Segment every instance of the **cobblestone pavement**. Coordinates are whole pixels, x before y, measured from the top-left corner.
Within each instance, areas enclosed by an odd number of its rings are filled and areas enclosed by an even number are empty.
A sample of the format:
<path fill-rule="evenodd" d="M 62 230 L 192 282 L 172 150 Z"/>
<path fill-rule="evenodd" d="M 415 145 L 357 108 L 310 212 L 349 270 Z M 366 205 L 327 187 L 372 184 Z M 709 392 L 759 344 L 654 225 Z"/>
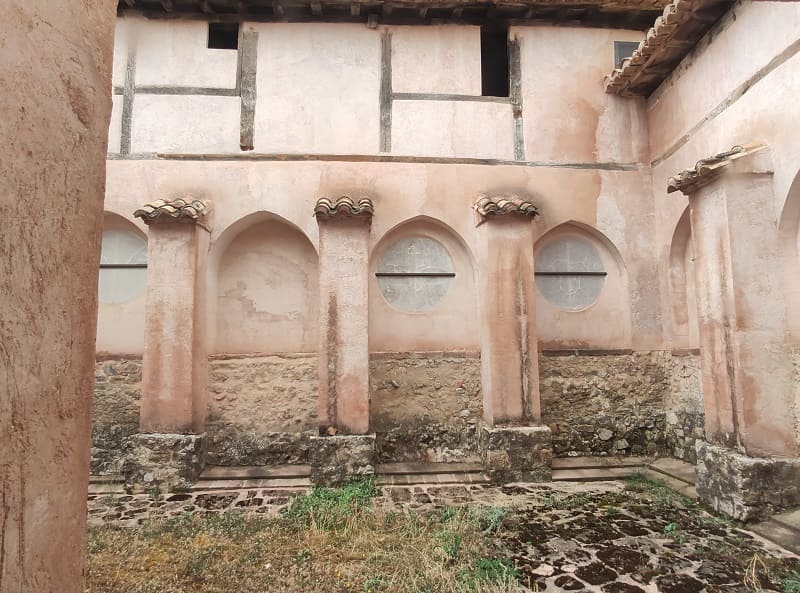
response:
<path fill-rule="evenodd" d="M 736 593 L 761 590 L 788 593 L 800 592 L 800 558 L 732 522 L 709 514 L 696 503 L 650 483 L 627 485 L 619 482 L 519 484 L 500 487 L 484 485 L 381 486 L 376 504 L 400 511 L 430 511 L 453 505 L 499 506 L 509 509 L 498 538 L 519 569 L 523 591 L 625 593 Z M 171 494 L 161 497 L 142 495 L 90 495 L 89 518 L 91 525 L 110 524 L 132 526 L 146 520 L 192 512 L 221 512 L 237 509 L 277 516 L 302 489 L 259 489 Z"/>

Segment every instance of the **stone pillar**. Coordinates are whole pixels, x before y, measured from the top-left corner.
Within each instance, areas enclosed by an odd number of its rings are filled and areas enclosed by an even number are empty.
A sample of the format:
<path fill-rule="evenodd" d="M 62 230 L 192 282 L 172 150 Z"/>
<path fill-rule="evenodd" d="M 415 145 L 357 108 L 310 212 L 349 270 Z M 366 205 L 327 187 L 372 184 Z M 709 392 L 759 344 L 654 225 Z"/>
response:
<path fill-rule="evenodd" d="M 538 354 L 536 330 L 533 241 L 532 219 L 539 213 L 533 203 L 522 198 L 482 196 L 477 202 L 480 280 L 479 285 L 481 336 L 481 376 L 485 425 L 482 431 L 482 450 L 484 463 L 491 477 L 499 481 L 522 480 L 549 480 L 552 451 L 550 428 L 541 425 L 542 416 L 539 389 Z"/>
<path fill-rule="evenodd" d="M 317 202 L 314 212 L 319 225 L 320 309 L 321 345 L 319 355 L 319 418 L 320 436 L 312 441 L 310 454 L 312 482 L 329 485 L 341 483 L 354 476 L 373 475 L 375 436 L 369 434 L 369 377 L 368 304 L 369 232 L 374 209 L 371 200 L 364 198 L 357 201 L 347 196 L 334 199 L 322 198 Z"/>
<path fill-rule="evenodd" d="M 3 88 L 0 104 L 0 170 L 0 341 L 0 592 L 83 593 L 85 589 L 86 517 L 94 353 L 97 312 L 97 284 L 101 237 L 108 127 L 111 110 L 111 72 L 115 3 L 96 0 L 53 0 L 46 2 L 2 1 L 2 50 L 0 54 L 0 78 Z"/>
<path fill-rule="evenodd" d="M 698 494 L 714 507 L 740 520 L 747 520 L 800 504 L 800 463 L 794 413 L 791 357 L 786 342 L 786 310 L 781 283 L 780 256 L 769 151 L 762 146 L 739 147 L 698 163 L 697 167 L 670 179 L 669 191 L 681 190 L 689 199 L 695 264 L 706 441 L 698 443 Z"/>
<path fill-rule="evenodd" d="M 140 434 L 131 438 L 131 447 L 124 465 L 124 473 L 128 487 L 169 489 L 184 488 L 196 480 L 202 465 L 202 440 L 205 416 L 205 395 L 207 380 L 207 354 L 205 340 L 205 272 L 210 232 L 203 222 L 208 212 L 208 205 L 202 201 L 179 198 L 171 201 L 157 200 L 134 212 L 149 226 L 148 243 L 148 270 L 141 400 L 140 405 Z"/>

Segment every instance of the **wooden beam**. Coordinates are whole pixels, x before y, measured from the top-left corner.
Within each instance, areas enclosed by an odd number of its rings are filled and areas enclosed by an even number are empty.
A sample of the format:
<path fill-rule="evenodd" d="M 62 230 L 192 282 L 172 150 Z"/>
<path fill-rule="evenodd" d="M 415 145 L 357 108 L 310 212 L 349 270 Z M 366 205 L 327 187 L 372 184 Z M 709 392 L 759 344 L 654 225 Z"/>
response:
<path fill-rule="evenodd" d="M 360 12 L 360 4 L 357 2 L 352 2 L 350 6 L 350 10 L 351 16 L 359 16 Z"/>
<path fill-rule="evenodd" d="M 322 9 L 322 5 L 321 2 L 317 1 L 318 2 L 311 2 L 310 7 L 311 5 L 311 11 L 313 16 L 317 17 L 321 17 L 323 13 Z"/>
<path fill-rule="evenodd" d="M 284 9 L 281 0 L 273 0 L 272 4 L 273 12 L 275 16 L 279 17 L 283 16 L 284 13 Z"/>
<path fill-rule="evenodd" d="M 382 13 L 384 17 L 388 17 L 390 16 L 392 12 L 392 7 L 393 9 L 391 2 L 387 1 L 385 1 L 382 7 Z"/>
<path fill-rule="evenodd" d="M 419 14 L 421 19 L 426 20 L 427 18 L 428 10 L 427 6 L 419 9 Z"/>
<path fill-rule="evenodd" d="M 167 12 L 171 12 L 174 8 L 172 0 L 161 0 L 161 5 L 163 9 Z"/>
<path fill-rule="evenodd" d="M 208 0 L 203 0 L 201 7 L 202 12 L 206 14 L 213 14 L 214 10 L 212 9 Z"/>
<path fill-rule="evenodd" d="M 135 4 L 135 0 L 124 0 L 125 4 L 129 7 L 133 7 Z"/>
<path fill-rule="evenodd" d="M 368 17 L 367 23 L 367 27 L 370 29 L 376 29 L 378 25 L 378 15 L 374 14 L 370 14 Z"/>
<path fill-rule="evenodd" d="M 463 13 L 463 8 L 459 7 L 453 9 L 451 15 L 453 19 L 457 20 L 461 18 Z"/>

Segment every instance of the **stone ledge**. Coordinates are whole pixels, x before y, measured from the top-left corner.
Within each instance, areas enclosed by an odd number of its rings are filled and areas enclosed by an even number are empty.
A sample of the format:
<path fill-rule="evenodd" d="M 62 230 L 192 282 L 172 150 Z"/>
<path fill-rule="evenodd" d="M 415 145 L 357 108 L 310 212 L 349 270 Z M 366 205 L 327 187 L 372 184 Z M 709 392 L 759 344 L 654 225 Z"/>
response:
<path fill-rule="evenodd" d="M 552 436 L 550 428 L 546 426 L 502 427 L 492 427 L 484 426 L 480 433 L 480 445 L 482 461 L 487 474 L 492 481 L 497 483 L 512 482 L 546 482 L 551 480 L 552 446 Z"/>
<path fill-rule="evenodd" d="M 782 510 L 800 507 L 800 459 L 780 458 L 752 458 L 728 448 L 710 444 L 699 440 L 696 445 L 697 455 L 697 491 L 699 496 L 715 510 L 741 521 L 750 521 L 764 518 Z"/>
<path fill-rule="evenodd" d="M 312 437 L 310 441 L 309 458 L 311 469 L 311 480 L 312 484 L 324 486 L 335 486 L 343 484 L 354 478 L 375 476 L 376 435 L 343 435 Z"/>
<path fill-rule="evenodd" d="M 205 438 L 204 434 L 183 434 L 139 433 L 129 437 L 122 469 L 126 490 L 133 492 L 143 492 L 156 489 L 160 492 L 174 492 L 188 489 L 197 481 L 203 466 L 203 447 Z"/>

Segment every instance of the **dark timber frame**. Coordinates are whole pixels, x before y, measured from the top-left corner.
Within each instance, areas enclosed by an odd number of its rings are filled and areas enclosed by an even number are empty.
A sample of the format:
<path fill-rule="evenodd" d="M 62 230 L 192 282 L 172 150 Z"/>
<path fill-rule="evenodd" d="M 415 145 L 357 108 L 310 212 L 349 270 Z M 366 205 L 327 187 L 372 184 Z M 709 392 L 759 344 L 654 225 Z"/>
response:
<path fill-rule="evenodd" d="M 118 13 L 136 13 L 151 18 L 189 18 L 220 21 L 280 22 L 365 22 L 374 27 L 378 24 L 407 25 L 455 23 L 475 25 L 489 23 L 513 25 L 552 23 L 573 26 L 605 27 L 644 30 L 650 27 L 666 5 L 666 0 L 493 0 L 363 0 L 127 0 L 118 0 Z"/>

